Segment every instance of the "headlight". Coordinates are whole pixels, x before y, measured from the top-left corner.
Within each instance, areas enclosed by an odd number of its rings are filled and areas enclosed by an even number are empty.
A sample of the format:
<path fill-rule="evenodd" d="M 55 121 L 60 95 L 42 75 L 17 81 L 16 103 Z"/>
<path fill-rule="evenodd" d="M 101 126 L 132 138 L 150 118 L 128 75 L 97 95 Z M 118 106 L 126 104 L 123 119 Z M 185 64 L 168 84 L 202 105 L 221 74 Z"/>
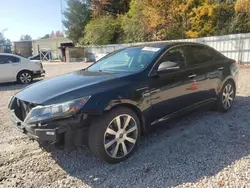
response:
<path fill-rule="evenodd" d="M 29 112 L 24 121 L 25 123 L 29 124 L 34 123 L 38 123 L 45 120 L 49 120 L 53 119 L 64 118 L 68 117 L 74 114 L 79 111 L 84 104 L 89 100 L 90 96 L 86 97 L 63 103 L 45 106 L 38 106 L 34 108 Z"/>

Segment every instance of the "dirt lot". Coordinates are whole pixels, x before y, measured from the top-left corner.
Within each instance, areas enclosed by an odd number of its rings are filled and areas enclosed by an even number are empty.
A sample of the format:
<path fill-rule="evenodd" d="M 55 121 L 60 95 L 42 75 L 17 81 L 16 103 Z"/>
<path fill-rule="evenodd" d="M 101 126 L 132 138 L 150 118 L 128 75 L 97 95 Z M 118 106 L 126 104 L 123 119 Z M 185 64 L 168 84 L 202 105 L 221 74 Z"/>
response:
<path fill-rule="evenodd" d="M 59 150 L 49 153 L 39 148 L 38 144 L 29 140 L 28 138 L 15 130 L 11 125 L 7 107 L 10 97 L 25 86 L 14 84 L 4 84 L 0 85 L 0 177 L 0 187 L 107 187 L 203 187 L 250 187 L 250 73 L 250 69 L 241 69 L 239 84 L 236 101 L 231 111 L 225 114 L 213 112 L 199 112 L 186 116 L 175 122 L 170 123 L 165 126 L 160 126 L 147 137 L 142 139 L 138 150 L 134 155 L 125 162 L 115 165 L 108 165 L 98 160 L 84 147 L 73 149 Z M 85 64 L 45 64 L 47 75 L 45 79 L 61 74 L 85 67 Z"/>

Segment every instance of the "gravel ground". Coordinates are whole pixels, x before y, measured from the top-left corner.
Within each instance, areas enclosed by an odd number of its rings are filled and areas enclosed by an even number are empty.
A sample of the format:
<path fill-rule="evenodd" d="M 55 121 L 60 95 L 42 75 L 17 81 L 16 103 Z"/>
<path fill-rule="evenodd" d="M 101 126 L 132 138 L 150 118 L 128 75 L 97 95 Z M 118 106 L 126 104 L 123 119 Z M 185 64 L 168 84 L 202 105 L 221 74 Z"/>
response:
<path fill-rule="evenodd" d="M 250 69 L 241 69 L 239 84 L 236 101 L 231 111 L 225 114 L 213 112 L 197 112 L 184 117 L 177 121 L 159 126 L 149 135 L 141 140 L 140 145 L 137 151 L 133 156 L 124 162 L 116 165 L 105 164 L 94 157 L 89 150 L 84 147 L 73 149 L 57 150 L 49 153 L 41 149 L 36 142 L 31 141 L 25 136 L 15 130 L 11 124 L 7 107 L 10 97 L 24 87 L 22 85 L 14 84 L 4 84 L 0 85 L 0 159 L 0 187 L 74 187 L 170 187 L 250 187 L 250 84 L 248 83 L 250 79 Z M 45 64 L 45 68 L 47 72 L 46 78 L 79 69 L 84 67 L 84 64 Z"/>

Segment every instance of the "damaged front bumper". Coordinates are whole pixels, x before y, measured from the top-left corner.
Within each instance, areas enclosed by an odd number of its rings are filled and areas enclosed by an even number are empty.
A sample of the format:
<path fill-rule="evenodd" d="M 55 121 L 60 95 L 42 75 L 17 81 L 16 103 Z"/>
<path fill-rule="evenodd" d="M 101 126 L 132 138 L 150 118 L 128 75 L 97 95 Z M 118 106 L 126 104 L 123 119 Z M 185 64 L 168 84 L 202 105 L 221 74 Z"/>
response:
<path fill-rule="evenodd" d="M 14 112 L 15 111 L 11 111 L 11 120 L 13 124 L 16 129 L 24 134 L 25 134 L 30 138 L 39 142 L 45 142 L 62 146 L 75 145 L 81 145 L 85 143 L 87 138 L 88 123 L 87 118 L 88 116 L 85 114 L 79 114 L 73 117 L 67 118 L 68 119 L 57 120 L 49 122 L 36 124 L 26 124 L 19 119 Z"/>

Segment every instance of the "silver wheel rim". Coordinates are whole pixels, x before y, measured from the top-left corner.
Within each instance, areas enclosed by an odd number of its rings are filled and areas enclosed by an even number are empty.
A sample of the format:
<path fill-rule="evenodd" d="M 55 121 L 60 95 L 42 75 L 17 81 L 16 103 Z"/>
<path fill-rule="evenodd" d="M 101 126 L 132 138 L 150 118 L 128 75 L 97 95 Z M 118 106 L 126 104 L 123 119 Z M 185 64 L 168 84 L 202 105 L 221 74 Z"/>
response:
<path fill-rule="evenodd" d="M 31 79 L 31 75 L 28 73 L 23 73 L 20 75 L 20 79 L 22 83 L 30 83 L 32 78 Z"/>
<path fill-rule="evenodd" d="M 122 158 L 129 154 L 131 152 L 135 145 L 137 140 L 138 133 L 138 129 L 136 121 L 130 115 L 124 114 L 116 117 L 111 121 L 106 130 L 104 136 L 104 147 L 106 152 L 110 157 L 115 158 Z"/>
<path fill-rule="evenodd" d="M 230 84 L 228 84 L 224 89 L 222 97 L 222 102 L 223 106 L 225 109 L 229 109 L 232 105 L 234 98 L 234 90 L 232 85 Z"/>

